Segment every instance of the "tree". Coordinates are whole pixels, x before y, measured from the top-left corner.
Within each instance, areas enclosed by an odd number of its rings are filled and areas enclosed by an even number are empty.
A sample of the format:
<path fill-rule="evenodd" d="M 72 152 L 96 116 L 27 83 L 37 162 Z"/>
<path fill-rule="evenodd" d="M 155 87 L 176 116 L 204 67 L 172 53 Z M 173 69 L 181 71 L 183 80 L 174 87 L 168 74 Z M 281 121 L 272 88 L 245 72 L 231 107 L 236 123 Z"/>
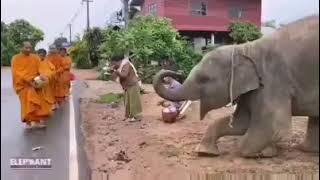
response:
<path fill-rule="evenodd" d="M 239 44 L 258 39 L 262 36 L 262 34 L 258 28 L 253 24 L 249 22 L 235 22 L 230 25 L 229 30 L 231 31 L 229 35 L 233 40 L 235 43 Z"/>
<path fill-rule="evenodd" d="M 181 70 L 183 74 L 187 75 L 194 65 L 201 59 L 200 55 L 196 54 L 188 43 L 180 37 L 179 33 L 174 29 L 169 19 L 150 16 L 144 16 L 142 17 L 137 17 L 130 21 L 127 29 L 121 29 L 117 31 L 111 29 L 104 31 L 104 41 L 100 47 L 103 57 L 108 61 L 114 54 L 121 53 L 131 52 L 130 58 L 132 59 L 137 67 L 140 76 L 144 82 L 150 83 L 154 74 L 158 71 L 157 67 L 151 66 L 150 65 L 152 61 L 159 62 L 168 57 L 174 61 L 178 66 L 179 70 Z"/>
<path fill-rule="evenodd" d="M 33 26 L 28 22 L 24 20 L 17 20 L 7 25 L 3 22 L 1 22 L 1 65 L 5 65 L 8 66 L 11 64 L 11 60 L 12 56 L 18 53 L 22 44 L 23 41 L 29 41 L 33 44 L 34 48 L 38 42 L 42 40 L 44 35 L 42 31 L 38 29 Z"/>
<path fill-rule="evenodd" d="M 12 48 L 12 44 L 8 39 L 6 33 L 7 35 L 7 25 L 3 22 L 1 20 L 1 65 L 5 65 L 6 66 L 10 65 L 10 58 L 15 52 L 13 46 Z"/>
<path fill-rule="evenodd" d="M 109 26 L 120 25 L 123 21 L 122 14 L 122 10 L 118 10 L 120 11 L 116 11 L 112 13 L 111 14 L 106 23 L 108 27 Z"/>
<path fill-rule="evenodd" d="M 136 7 L 130 6 L 129 11 L 129 19 L 132 19 L 140 12 Z"/>
<path fill-rule="evenodd" d="M 30 24 L 28 21 L 20 19 L 21 20 L 15 20 L 14 22 L 10 23 L 8 27 L 8 31 L 7 35 L 10 40 L 16 45 L 20 45 L 19 46 L 25 41 L 30 41 L 34 48 L 38 42 L 42 41 L 44 37 L 44 33 L 39 29 Z"/>
<path fill-rule="evenodd" d="M 96 67 L 99 63 L 100 56 L 100 52 L 98 50 L 100 45 L 101 45 L 103 38 L 102 32 L 100 28 L 96 27 L 93 28 L 88 31 L 90 32 L 86 32 L 84 36 L 84 38 L 87 42 L 88 48 L 90 49 L 88 49 L 90 53 L 90 58 L 92 66 Z"/>

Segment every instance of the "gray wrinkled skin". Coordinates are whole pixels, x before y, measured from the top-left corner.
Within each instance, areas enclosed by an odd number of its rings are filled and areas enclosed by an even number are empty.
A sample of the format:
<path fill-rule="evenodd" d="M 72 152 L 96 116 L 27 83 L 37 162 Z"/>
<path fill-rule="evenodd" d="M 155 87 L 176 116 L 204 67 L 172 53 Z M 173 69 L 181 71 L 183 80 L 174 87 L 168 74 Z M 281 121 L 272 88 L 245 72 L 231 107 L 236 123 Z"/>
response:
<path fill-rule="evenodd" d="M 201 155 L 220 155 L 216 143 L 219 137 L 234 135 L 234 136 L 243 135 L 240 147 L 241 157 L 271 157 L 277 155 L 277 150 L 274 144 L 287 134 L 291 126 L 291 116 L 309 116 L 309 121 L 305 140 L 300 147 L 306 151 L 319 152 L 319 16 L 310 16 L 287 25 L 270 36 L 264 37 L 258 40 L 240 45 L 233 45 L 221 47 L 205 55 L 200 63 L 195 66 L 183 84 L 183 88 L 178 92 L 172 92 L 164 87 L 162 83 L 163 77 L 167 76 L 178 77 L 176 73 L 169 71 L 162 70 L 154 77 L 154 90 L 162 97 L 171 101 L 192 100 L 200 100 L 201 120 L 210 110 L 223 107 L 230 102 L 229 89 L 231 66 L 231 55 L 234 48 L 234 71 L 233 98 L 238 98 L 238 104 L 234 116 L 233 128 L 228 127 L 229 117 L 217 120 L 209 126 L 197 150 Z"/>

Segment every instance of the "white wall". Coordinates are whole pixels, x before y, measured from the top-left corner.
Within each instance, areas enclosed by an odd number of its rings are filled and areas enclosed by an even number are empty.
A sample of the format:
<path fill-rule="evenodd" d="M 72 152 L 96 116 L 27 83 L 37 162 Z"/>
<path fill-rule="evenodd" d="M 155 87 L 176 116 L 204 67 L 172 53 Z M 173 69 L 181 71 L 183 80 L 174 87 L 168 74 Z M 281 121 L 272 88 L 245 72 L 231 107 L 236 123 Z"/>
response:
<path fill-rule="evenodd" d="M 206 42 L 205 38 L 199 37 L 193 39 L 195 51 L 201 53 L 202 51 L 202 49 L 201 48 L 205 46 L 206 46 Z"/>

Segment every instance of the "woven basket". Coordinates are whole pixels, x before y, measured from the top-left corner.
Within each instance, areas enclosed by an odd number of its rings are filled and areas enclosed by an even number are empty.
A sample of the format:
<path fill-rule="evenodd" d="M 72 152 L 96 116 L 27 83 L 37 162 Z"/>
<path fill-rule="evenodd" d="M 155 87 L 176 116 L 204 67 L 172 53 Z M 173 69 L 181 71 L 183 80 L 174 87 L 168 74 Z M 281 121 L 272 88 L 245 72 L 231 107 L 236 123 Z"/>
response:
<path fill-rule="evenodd" d="M 164 108 L 162 111 L 162 120 L 167 123 L 172 123 L 176 121 L 176 116 L 177 118 L 178 113 L 176 109 Z"/>

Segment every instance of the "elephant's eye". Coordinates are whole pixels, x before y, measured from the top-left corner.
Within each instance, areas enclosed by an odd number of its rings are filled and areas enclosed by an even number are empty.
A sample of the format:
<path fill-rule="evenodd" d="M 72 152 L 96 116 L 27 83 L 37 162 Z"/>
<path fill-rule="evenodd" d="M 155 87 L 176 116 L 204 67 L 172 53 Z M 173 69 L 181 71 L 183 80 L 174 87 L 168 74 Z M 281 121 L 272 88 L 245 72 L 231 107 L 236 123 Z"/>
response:
<path fill-rule="evenodd" d="M 204 83 L 210 80 L 210 78 L 208 76 L 204 75 L 199 75 L 197 79 L 199 83 Z"/>

